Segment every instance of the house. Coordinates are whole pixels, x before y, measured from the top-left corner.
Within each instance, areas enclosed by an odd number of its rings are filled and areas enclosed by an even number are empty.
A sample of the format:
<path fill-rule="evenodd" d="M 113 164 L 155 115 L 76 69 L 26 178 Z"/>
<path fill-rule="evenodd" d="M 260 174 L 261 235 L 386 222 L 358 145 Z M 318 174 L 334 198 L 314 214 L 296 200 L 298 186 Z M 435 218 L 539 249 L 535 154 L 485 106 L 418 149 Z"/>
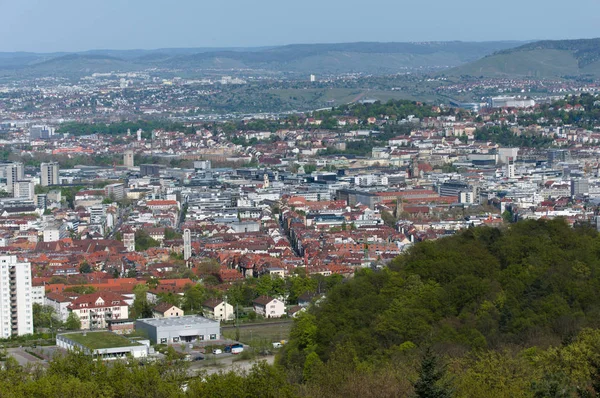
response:
<path fill-rule="evenodd" d="M 296 318 L 299 314 L 307 310 L 305 309 L 307 308 L 299 306 L 293 306 L 289 308 L 287 312 L 288 316 L 292 318 Z"/>
<path fill-rule="evenodd" d="M 301 307 L 307 307 L 321 297 L 322 296 L 312 292 L 305 292 L 298 297 L 298 305 Z"/>
<path fill-rule="evenodd" d="M 253 301 L 253 305 L 255 313 L 262 316 L 266 318 L 279 318 L 285 314 L 285 307 L 283 302 L 277 299 L 266 296 L 261 296 Z"/>
<path fill-rule="evenodd" d="M 72 299 L 66 297 L 61 294 L 52 292 L 45 295 L 44 301 L 44 305 L 52 307 L 59 318 L 61 322 L 66 322 L 69 313 L 68 306 L 71 305 Z"/>
<path fill-rule="evenodd" d="M 221 299 L 209 299 L 202 304 L 204 317 L 215 320 L 226 321 L 233 320 L 235 317 L 234 309 L 232 305 L 228 303 Z"/>
<path fill-rule="evenodd" d="M 116 319 L 124 319 L 129 317 L 129 308 L 125 300 L 121 295 L 110 292 L 98 292 L 90 294 L 83 295 L 73 300 L 68 307 L 68 311 L 73 313 L 78 316 L 81 322 L 81 329 L 86 330 L 99 329 L 103 329 L 107 327 L 107 320 Z"/>
<path fill-rule="evenodd" d="M 158 305 L 152 309 L 154 319 L 155 318 L 163 318 L 183 316 L 185 311 L 169 303 L 164 302 Z"/>

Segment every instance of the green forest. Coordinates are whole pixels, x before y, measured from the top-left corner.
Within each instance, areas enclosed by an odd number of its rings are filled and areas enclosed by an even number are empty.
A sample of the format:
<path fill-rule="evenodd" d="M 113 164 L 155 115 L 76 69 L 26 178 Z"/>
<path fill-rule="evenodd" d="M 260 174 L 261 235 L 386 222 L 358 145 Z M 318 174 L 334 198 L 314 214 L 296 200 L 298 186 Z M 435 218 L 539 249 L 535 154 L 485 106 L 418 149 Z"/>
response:
<path fill-rule="evenodd" d="M 46 370 L 23 368 L 9 358 L 0 369 L 0 396 L 5 397 L 80 397 L 200 397 L 531 397 L 599 397 L 600 390 L 600 234 L 586 224 L 571 228 L 563 219 L 519 222 L 503 229 L 484 227 L 473 228 L 448 238 L 418 243 L 383 270 L 362 269 L 352 278 L 329 289 L 325 298 L 295 320 L 289 341 L 277 355 L 274 365 L 259 363 L 246 372 L 188 375 L 185 362 L 174 360 L 150 364 L 100 363 L 77 353 L 57 357 Z"/>

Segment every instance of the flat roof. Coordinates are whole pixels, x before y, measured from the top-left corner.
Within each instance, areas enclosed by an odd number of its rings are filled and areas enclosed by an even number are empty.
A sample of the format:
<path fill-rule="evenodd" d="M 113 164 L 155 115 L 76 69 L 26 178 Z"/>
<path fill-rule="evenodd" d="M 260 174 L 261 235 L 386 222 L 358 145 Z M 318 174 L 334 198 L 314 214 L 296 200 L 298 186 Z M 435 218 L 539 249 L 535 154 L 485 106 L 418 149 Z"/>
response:
<path fill-rule="evenodd" d="M 92 332 L 68 333 L 60 335 L 63 337 L 72 340 L 92 350 L 125 347 L 137 346 L 141 343 L 131 341 L 124 337 L 110 332 L 104 331 Z"/>
<path fill-rule="evenodd" d="M 137 322 L 140 322 L 157 327 L 170 327 L 174 326 L 197 325 L 218 325 L 219 322 L 201 316 L 195 315 L 189 315 L 187 316 L 174 317 L 162 318 L 150 318 L 138 319 Z"/>

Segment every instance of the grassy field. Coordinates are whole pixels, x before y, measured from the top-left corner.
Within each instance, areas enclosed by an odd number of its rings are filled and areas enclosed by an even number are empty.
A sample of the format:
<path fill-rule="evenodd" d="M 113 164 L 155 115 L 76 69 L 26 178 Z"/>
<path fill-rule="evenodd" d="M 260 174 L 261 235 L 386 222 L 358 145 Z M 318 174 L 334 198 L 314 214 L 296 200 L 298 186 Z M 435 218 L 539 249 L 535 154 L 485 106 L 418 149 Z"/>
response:
<path fill-rule="evenodd" d="M 290 332 L 293 322 L 282 324 L 270 324 L 268 323 L 243 327 L 239 329 L 239 341 L 250 346 L 255 346 L 266 345 L 270 346 L 272 342 L 289 339 Z M 223 336 L 229 339 L 236 340 L 236 331 L 234 328 L 230 329 L 229 328 L 222 331 Z"/>
<path fill-rule="evenodd" d="M 115 334 L 110 332 L 103 332 L 86 332 L 85 335 L 82 333 L 70 333 L 65 335 L 65 337 L 83 345 L 91 350 L 116 347 L 127 347 L 139 344 L 130 341 L 124 337 Z"/>

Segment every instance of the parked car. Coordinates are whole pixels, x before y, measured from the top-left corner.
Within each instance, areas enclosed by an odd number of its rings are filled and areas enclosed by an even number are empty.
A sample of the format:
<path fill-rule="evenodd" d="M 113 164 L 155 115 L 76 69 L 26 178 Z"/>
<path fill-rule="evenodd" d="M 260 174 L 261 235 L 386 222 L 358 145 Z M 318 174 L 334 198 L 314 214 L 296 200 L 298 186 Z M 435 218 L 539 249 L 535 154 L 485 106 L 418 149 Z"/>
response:
<path fill-rule="evenodd" d="M 220 349 L 213 349 L 212 353 L 215 355 L 217 355 L 222 354 L 222 350 Z"/>

